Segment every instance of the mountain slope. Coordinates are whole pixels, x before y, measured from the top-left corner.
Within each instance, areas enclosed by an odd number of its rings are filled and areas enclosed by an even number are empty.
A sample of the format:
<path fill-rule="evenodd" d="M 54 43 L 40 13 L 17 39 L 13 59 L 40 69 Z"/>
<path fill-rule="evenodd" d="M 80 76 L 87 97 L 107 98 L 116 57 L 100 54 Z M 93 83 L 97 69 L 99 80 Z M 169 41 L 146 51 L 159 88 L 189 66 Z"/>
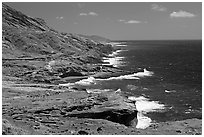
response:
<path fill-rule="evenodd" d="M 38 73 L 41 80 L 37 79 L 38 82 L 45 82 L 48 77 L 49 77 L 48 83 L 57 79 L 72 76 L 79 76 L 92 74 L 97 71 L 105 71 L 103 70 L 99 70 L 99 66 L 93 64 L 101 62 L 102 56 L 109 54 L 112 50 L 112 46 L 107 44 L 103 44 L 95 40 L 80 36 L 75 34 L 65 33 L 61 33 L 48 26 L 43 19 L 30 17 L 14 9 L 3 3 L 2 4 L 2 47 L 3 69 L 3 74 L 11 76 L 24 77 L 30 80 L 34 80 Z"/>
<path fill-rule="evenodd" d="M 15 10 L 4 4 L 1 5 L 3 5 L 2 12 L 2 17 L 3 41 L 7 46 L 3 46 L 6 48 L 9 44 L 11 45 L 11 49 L 13 48 L 12 47 L 23 52 L 30 52 L 38 54 L 50 54 L 62 52 L 60 53 L 66 53 L 73 52 L 73 54 L 80 53 L 82 53 L 86 51 L 93 50 L 99 53 L 98 51 L 102 50 L 103 46 L 95 41 L 91 40 L 87 38 L 81 37 L 77 35 L 65 33 L 60 33 L 46 25 L 46 22 L 42 19 L 38 18 L 34 18 L 27 16 L 20 12 Z"/>

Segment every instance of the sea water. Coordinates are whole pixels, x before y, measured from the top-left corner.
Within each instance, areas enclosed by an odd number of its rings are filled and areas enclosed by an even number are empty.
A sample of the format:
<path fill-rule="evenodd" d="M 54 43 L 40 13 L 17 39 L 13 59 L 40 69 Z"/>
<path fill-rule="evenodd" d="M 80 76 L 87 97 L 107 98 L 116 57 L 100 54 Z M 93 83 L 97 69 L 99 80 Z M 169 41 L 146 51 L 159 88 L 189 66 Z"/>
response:
<path fill-rule="evenodd" d="M 109 63 L 109 64 L 122 69 L 130 71 L 132 73 L 126 75 L 116 76 L 105 79 L 100 79 L 92 77 L 78 81 L 74 83 L 67 83 L 68 86 L 75 84 L 86 86 L 88 92 L 92 93 L 95 92 L 101 92 L 109 90 L 113 90 L 123 92 L 128 95 L 130 100 L 135 100 L 138 113 L 138 123 L 136 128 L 146 128 L 152 123 L 159 122 L 181 120 L 191 118 L 202 118 L 202 40 L 165 40 L 163 41 L 118 41 L 114 43 L 114 46 L 117 50 L 104 59 L 105 64 Z M 139 73 L 138 70 L 142 70 Z"/>

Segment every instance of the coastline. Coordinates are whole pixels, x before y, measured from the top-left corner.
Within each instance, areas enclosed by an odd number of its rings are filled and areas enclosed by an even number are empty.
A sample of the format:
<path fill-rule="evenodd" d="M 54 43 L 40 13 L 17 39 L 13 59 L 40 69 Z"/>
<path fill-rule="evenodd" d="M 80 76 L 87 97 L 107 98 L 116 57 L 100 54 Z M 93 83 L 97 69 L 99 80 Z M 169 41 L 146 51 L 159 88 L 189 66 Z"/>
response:
<path fill-rule="evenodd" d="M 126 79 L 129 80 L 137 80 L 141 77 L 154 75 L 153 73 L 145 69 L 141 71 L 134 70 L 134 72 L 125 71 L 117 68 L 123 58 L 118 58 L 114 56 L 121 52 L 121 46 L 126 46 L 124 43 L 102 42 L 95 40 L 91 37 L 84 36 L 69 33 L 59 32 L 49 27 L 43 19 L 30 17 L 2 3 L 2 30 L 3 34 L 2 41 L 2 54 L 3 58 L 2 63 L 2 135 L 93 135 L 123 134 L 127 135 L 164 134 L 202 134 L 202 120 L 194 119 L 189 120 L 154 123 L 143 129 L 137 128 L 139 119 L 138 114 L 144 117 L 140 112 L 143 108 L 142 104 L 138 104 L 138 98 L 132 99 L 124 92 L 120 89 L 115 90 L 107 89 L 104 90 L 87 88 L 87 85 L 94 84 L 99 81 L 120 80 Z M 146 101 L 146 98 L 139 98 L 143 101 Z"/>
<path fill-rule="evenodd" d="M 4 84 L 2 88 L 3 93 L 3 123 L 3 134 L 68 134 L 73 135 L 98 134 L 103 135 L 112 134 L 137 135 L 180 135 L 202 134 L 202 120 L 196 119 L 190 119 L 179 121 L 171 121 L 167 122 L 153 123 L 144 129 L 136 128 L 138 121 L 138 114 L 134 114 L 138 111 L 135 107 L 135 101 L 128 98 L 123 92 L 109 91 L 102 91 L 90 92 L 89 94 L 87 89 L 79 86 L 67 87 L 67 86 L 52 84 L 51 85 L 45 84 L 37 84 L 33 87 L 31 83 L 22 85 L 17 83 L 11 79 L 13 78 L 8 77 L 3 80 Z M 113 77 L 119 77 L 122 75 L 127 75 L 132 72 L 125 72 L 120 70 L 118 73 L 108 72 L 98 72 L 94 74 L 89 76 L 67 77 L 65 81 L 76 81 L 86 79 L 91 76 L 98 79 L 102 78 L 107 79 Z M 32 118 L 31 113 L 26 113 L 22 115 L 21 110 L 25 106 L 21 105 L 26 102 L 28 108 L 32 108 L 33 114 L 39 111 L 43 112 L 49 109 L 52 110 L 45 115 L 49 115 L 50 122 L 48 121 L 44 123 L 38 120 L 35 122 L 32 120 L 29 122 L 26 119 Z M 123 110 L 120 115 L 125 115 L 126 119 L 128 114 L 131 120 L 127 123 L 132 123 L 130 124 L 124 125 L 124 121 L 121 123 L 110 119 L 106 119 L 106 115 L 102 121 L 101 119 L 108 108 L 109 114 L 111 109 L 107 106 L 103 106 L 103 104 L 109 104 L 111 107 L 112 111 L 111 113 L 117 110 Z M 56 116 L 52 112 L 56 111 L 52 104 L 56 105 L 60 108 L 63 108 L 64 105 L 69 108 L 71 108 L 66 105 L 74 103 L 76 108 L 80 107 L 81 109 L 72 112 L 68 114 L 62 110 L 60 110 L 62 114 L 69 118 L 72 121 L 61 119 L 61 116 L 56 118 Z M 90 101 L 93 103 L 97 103 L 93 100 L 98 100 L 98 97 L 100 97 L 99 108 L 101 108 L 101 103 L 104 109 L 100 110 L 92 109 L 92 107 L 85 108 L 81 108 L 81 107 L 81 103 L 77 106 L 76 100 L 86 100 L 82 106 L 90 106 Z M 69 130 L 63 131 L 63 126 L 60 126 L 57 119 L 60 118 L 62 125 L 66 125 Z M 9 114 L 8 110 L 12 108 L 17 108 L 13 112 L 15 114 Z M 28 128 L 26 124 L 21 124 L 22 122 L 29 123 L 34 127 Z M 67 99 L 75 100 L 74 102 L 65 103 Z M 112 106 L 111 103 L 115 102 L 117 99 L 120 107 L 119 108 L 117 103 Z M 45 124 L 50 128 L 44 128 L 41 126 Z M 21 94 L 10 95 L 20 91 Z M 39 112 L 38 118 L 43 117 L 44 113 L 42 116 Z M 82 117 L 80 116 L 85 114 L 88 116 Z M 50 120 L 54 118 L 56 121 Z M 30 98 L 23 98 L 27 96 Z M 44 105 L 48 103 L 50 105 Z M 70 121 L 70 124 L 66 123 Z M 123 111 L 128 110 L 129 112 Z M 53 100 L 51 102 L 48 100 Z M 41 123 L 40 125 L 36 123 Z M 8 106 L 7 104 L 11 104 Z M 89 125 L 87 128 L 87 124 Z M 10 82 L 13 81 L 14 83 Z M 11 115 L 12 119 L 10 117 Z"/>
<path fill-rule="evenodd" d="M 35 134 L 52 134 L 83 135 L 87 134 L 96 135 L 112 135 L 114 134 L 123 135 L 189 135 L 202 134 L 202 120 L 196 119 L 190 119 L 179 121 L 174 121 L 155 123 L 144 129 L 140 129 L 136 128 L 137 119 L 134 120 L 135 110 L 134 102 L 128 99 L 121 93 L 115 93 L 115 91 L 111 91 L 88 93 L 86 89 L 75 87 L 71 88 L 64 86 L 41 84 L 18 84 L 9 82 L 8 77 L 2 88 L 2 96 L 3 115 L 2 120 L 3 134 L 24 134 L 28 135 Z M 131 124 L 125 125 L 114 120 L 106 119 L 105 113 L 107 110 L 109 115 L 112 109 L 112 113 L 117 110 L 129 110 L 127 111 L 120 111 L 115 114 L 120 113 L 120 121 L 123 114 L 127 118 L 128 114 L 134 122 Z M 81 118 L 85 114 L 87 115 Z M 131 114 L 134 114 L 132 118 Z M 114 114 L 113 117 L 117 117 Z"/>

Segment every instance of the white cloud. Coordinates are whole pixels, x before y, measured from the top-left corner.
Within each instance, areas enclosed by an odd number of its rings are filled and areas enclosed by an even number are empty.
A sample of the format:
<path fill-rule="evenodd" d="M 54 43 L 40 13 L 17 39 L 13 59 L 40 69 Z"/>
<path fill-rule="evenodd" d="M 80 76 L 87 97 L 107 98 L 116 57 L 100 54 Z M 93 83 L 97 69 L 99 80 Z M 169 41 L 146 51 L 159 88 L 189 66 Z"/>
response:
<path fill-rule="evenodd" d="M 172 12 L 170 15 L 171 18 L 191 18 L 197 16 L 195 14 L 188 12 L 180 10 L 181 11 L 176 12 Z"/>
<path fill-rule="evenodd" d="M 126 24 L 134 24 L 143 23 L 141 21 L 133 20 L 130 20 L 128 21 L 123 22 Z"/>
<path fill-rule="evenodd" d="M 144 21 L 133 20 L 129 20 L 119 19 L 118 22 L 121 22 L 127 24 L 136 24 L 143 23 L 147 23 L 147 21 L 142 22 Z"/>
<path fill-rule="evenodd" d="M 81 13 L 78 15 L 83 16 L 89 16 L 87 15 L 94 16 L 98 16 L 98 14 L 94 12 L 91 12 L 87 13 Z"/>
<path fill-rule="evenodd" d="M 87 13 L 81 13 L 78 15 L 83 16 L 87 16 Z"/>
<path fill-rule="evenodd" d="M 98 16 L 98 14 L 94 12 L 89 12 L 88 15 L 97 16 Z"/>
<path fill-rule="evenodd" d="M 57 16 L 56 19 L 57 19 L 61 20 L 65 18 L 62 16 Z"/>
<path fill-rule="evenodd" d="M 152 3 L 151 8 L 152 10 L 159 11 L 167 11 L 167 8 L 162 6 L 163 5 L 153 4 Z"/>

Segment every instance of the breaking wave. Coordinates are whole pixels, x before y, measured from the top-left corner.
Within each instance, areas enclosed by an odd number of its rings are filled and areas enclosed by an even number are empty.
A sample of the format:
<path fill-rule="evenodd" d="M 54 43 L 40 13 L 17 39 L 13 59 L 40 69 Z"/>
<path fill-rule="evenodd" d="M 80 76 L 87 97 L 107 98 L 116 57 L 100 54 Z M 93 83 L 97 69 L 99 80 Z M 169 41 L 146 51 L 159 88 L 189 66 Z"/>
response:
<path fill-rule="evenodd" d="M 148 71 L 146 68 L 142 71 L 144 72 L 140 72 L 136 73 L 136 76 L 140 77 L 151 76 L 154 74 L 152 71 Z"/>
<path fill-rule="evenodd" d="M 117 80 L 137 80 L 141 78 L 139 77 L 143 77 L 152 76 L 153 74 L 153 72 L 149 71 L 148 72 L 145 68 L 144 71 L 145 72 L 139 72 L 131 74 L 118 76 L 114 77 L 111 77 L 106 79 L 102 79 L 91 77 L 86 78 L 88 79 L 83 79 L 78 81 L 74 83 L 60 84 L 58 85 L 65 86 L 72 86 L 76 84 L 86 86 L 94 84 L 96 84 L 97 81 L 102 81 Z"/>
<path fill-rule="evenodd" d="M 126 47 L 128 45 L 126 45 L 119 44 L 114 46 L 117 46 L 119 47 L 120 46 Z"/>
<path fill-rule="evenodd" d="M 175 90 L 166 90 L 163 92 L 170 93 L 175 93 L 177 91 Z"/>
<path fill-rule="evenodd" d="M 76 84 L 86 86 L 93 84 L 96 84 L 96 79 L 93 77 L 88 77 L 87 79 L 83 79 L 78 81 L 74 83 L 58 84 L 61 86 L 72 86 Z"/>
<path fill-rule="evenodd" d="M 117 50 L 108 55 L 109 57 L 113 57 L 117 55 L 121 52 L 125 51 L 129 51 L 127 50 Z"/>
<path fill-rule="evenodd" d="M 111 77 L 107 79 L 99 79 L 102 80 L 117 80 L 130 79 L 141 79 L 138 77 L 137 76 L 135 72 L 134 74 L 124 75 L 116 77 Z"/>
<path fill-rule="evenodd" d="M 138 122 L 136 128 L 139 128 L 144 129 L 151 125 L 151 121 L 152 121 L 150 118 L 145 116 L 144 114 L 148 112 L 152 112 L 160 110 L 165 108 L 165 105 L 163 104 L 159 104 L 159 102 L 157 101 L 151 101 L 147 98 L 146 98 L 143 96 L 137 97 L 131 96 L 127 98 L 130 100 L 135 101 L 136 109 L 138 110 L 137 119 L 138 117 Z"/>
<path fill-rule="evenodd" d="M 152 76 L 154 73 L 150 71 L 148 71 L 145 69 L 144 68 L 144 72 L 139 72 L 131 74 L 119 76 L 117 77 L 111 77 L 107 79 L 102 79 L 105 80 L 116 80 L 131 79 L 140 79 L 140 77 L 143 77 Z"/>
<path fill-rule="evenodd" d="M 115 67 L 123 66 L 124 64 L 122 60 L 125 58 L 123 57 L 119 57 L 121 56 L 117 57 L 117 55 L 121 52 L 126 51 L 128 50 L 117 50 L 108 55 L 108 57 L 103 57 L 103 62 L 106 63 L 101 65 L 111 65 Z"/>
<path fill-rule="evenodd" d="M 125 58 L 123 57 L 103 57 L 103 62 L 108 64 L 103 64 L 101 65 L 106 65 L 109 64 L 107 65 L 111 65 L 115 67 L 122 66 L 123 61 L 121 61 Z"/>
<path fill-rule="evenodd" d="M 90 78 L 80 80 L 80 81 L 75 82 L 75 84 L 83 85 L 87 86 L 85 85 L 96 84 L 95 82 L 95 78 L 93 77 L 88 77 Z"/>

